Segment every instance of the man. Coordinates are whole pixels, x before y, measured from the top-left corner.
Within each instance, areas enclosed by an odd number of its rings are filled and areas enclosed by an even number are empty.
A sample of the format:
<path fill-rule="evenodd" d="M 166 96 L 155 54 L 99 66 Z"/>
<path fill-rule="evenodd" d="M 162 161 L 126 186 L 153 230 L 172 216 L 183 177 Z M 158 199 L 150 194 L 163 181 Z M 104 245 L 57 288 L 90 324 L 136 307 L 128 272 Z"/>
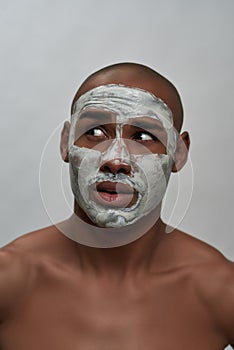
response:
<path fill-rule="evenodd" d="M 74 217 L 61 225 L 55 225 L 21 237 L 1 250 L 0 263 L 1 286 L 0 291 L 0 349 L 5 350 L 53 349 L 60 350 L 84 350 L 191 349 L 221 350 L 234 342 L 234 266 L 212 247 L 176 229 L 169 234 L 165 233 L 165 225 L 159 217 L 161 201 L 171 171 L 178 171 L 185 164 L 189 145 L 189 135 L 185 131 L 178 137 L 182 125 L 183 111 L 178 92 L 169 81 L 149 68 L 138 64 L 124 63 L 107 67 L 91 75 L 80 87 L 73 100 L 71 125 L 66 121 L 62 134 L 61 151 L 64 160 L 70 163 L 71 183 L 75 199 Z M 105 234 L 95 243 L 96 228 Z M 117 241 L 122 232 L 127 233 L 127 241 Z M 91 232 L 90 243 L 83 244 L 82 239 Z M 105 244 L 113 231 L 114 239 Z M 170 127 L 170 117 L 173 117 L 174 129 Z M 83 221 L 83 225 L 77 227 L 77 222 Z"/>

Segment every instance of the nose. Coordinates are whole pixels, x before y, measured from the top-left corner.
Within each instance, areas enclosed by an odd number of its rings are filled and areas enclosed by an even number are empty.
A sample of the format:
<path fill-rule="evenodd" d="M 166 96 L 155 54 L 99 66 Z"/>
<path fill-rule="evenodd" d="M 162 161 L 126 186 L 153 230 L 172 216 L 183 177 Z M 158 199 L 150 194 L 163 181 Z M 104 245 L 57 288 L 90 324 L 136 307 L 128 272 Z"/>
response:
<path fill-rule="evenodd" d="M 100 169 L 102 172 L 107 173 L 117 174 L 120 173 L 130 176 L 131 174 L 131 166 L 128 164 L 122 161 L 120 160 L 122 159 L 112 159 L 114 160 L 109 160 L 103 163 Z"/>

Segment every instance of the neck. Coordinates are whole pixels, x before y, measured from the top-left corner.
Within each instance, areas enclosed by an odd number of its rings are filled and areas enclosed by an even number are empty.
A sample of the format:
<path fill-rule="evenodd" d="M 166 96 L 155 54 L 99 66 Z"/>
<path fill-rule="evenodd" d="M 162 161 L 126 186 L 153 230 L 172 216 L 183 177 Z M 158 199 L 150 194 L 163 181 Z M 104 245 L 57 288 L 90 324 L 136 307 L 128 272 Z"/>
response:
<path fill-rule="evenodd" d="M 113 238 L 110 246 L 108 243 L 104 249 L 103 245 L 89 244 L 84 244 L 83 238 L 88 236 L 88 243 L 93 239 L 95 243 L 96 234 L 107 234 L 105 238 L 113 237 L 112 232 L 105 228 L 98 228 L 92 225 L 87 225 L 88 221 L 84 222 L 83 220 L 77 221 L 77 214 L 80 216 L 77 212 L 67 221 L 65 226 L 61 227 L 63 232 L 74 241 L 75 252 L 78 257 L 79 264 L 85 273 L 95 275 L 99 277 L 104 276 L 112 277 L 116 279 L 121 280 L 127 276 L 135 276 L 141 274 L 145 274 L 150 271 L 156 257 L 159 246 L 165 235 L 165 225 L 159 217 L 161 207 L 158 207 L 151 217 L 144 218 L 143 222 L 147 224 L 148 228 L 147 229 L 137 221 L 135 228 L 141 227 L 141 233 L 146 232 L 138 238 L 134 238 L 134 225 L 130 232 L 132 235 L 131 243 L 121 245 L 113 246 Z M 124 233 L 127 227 L 125 227 L 118 231 L 124 238 Z M 153 225 L 148 225 L 149 222 L 153 222 Z M 155 223 L 155 217 L 159 218 Z M 128 235 L 130 233 L 126 231 Z M 92 237 L 90 236 L 91 231 Z"/>
<path fill-rule="evenodd" d="M 164 235 L 165 229 L 165 224 L 159 219 L 155 225 L 150 230 L 137 240 L 128 244 L 112 248 L 95 248 L 79 244 L 77 246 L 80 262 L 83 270 L 88 271 L 97 275 L 112 275 L 118 278 L 123 278 L 130 275 L 136 275 L 149 272 L 154 261 L 156 252 Z"/>

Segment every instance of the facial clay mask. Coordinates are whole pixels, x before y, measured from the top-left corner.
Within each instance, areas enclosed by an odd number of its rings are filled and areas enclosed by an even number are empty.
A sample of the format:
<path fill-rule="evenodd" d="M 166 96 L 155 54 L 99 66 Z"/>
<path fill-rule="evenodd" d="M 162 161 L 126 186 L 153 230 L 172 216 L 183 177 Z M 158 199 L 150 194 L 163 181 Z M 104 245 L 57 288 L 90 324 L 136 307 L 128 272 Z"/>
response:
<path fill-rule="evenodd" d="M 120 227 L 132 224 L 152 212 L 160 203 L 165 192 L 171 171 L 176 144 L 176 134 L 173 127 L 172 112 L 163 101 L 146 91 L 136 88 L 130 88 L 119 85 L 106 85 L 92 89 L 80 97 L 75 104 L 73 110 L 69 140 L 69 155 L 71 186 L 76 201 L 93 223 L 101 227 Z M 141 140 L 154 140 L 152 129 L 157 129 L 158 134 L 164 134 L 166 154 L 154 154 L 144 143 L 140 144 L 135 139 L 123 138 L 125 127 L 138 128 L 141 124 Z M 107 136 L 103 137 L 102 125 L 115 125 L 115 132 L 113 137 Z M 100 137 L 100 141 L 91 148 L 91 143 L 84 142 L 82 136 L 88 134 L 91 139 Z"/>

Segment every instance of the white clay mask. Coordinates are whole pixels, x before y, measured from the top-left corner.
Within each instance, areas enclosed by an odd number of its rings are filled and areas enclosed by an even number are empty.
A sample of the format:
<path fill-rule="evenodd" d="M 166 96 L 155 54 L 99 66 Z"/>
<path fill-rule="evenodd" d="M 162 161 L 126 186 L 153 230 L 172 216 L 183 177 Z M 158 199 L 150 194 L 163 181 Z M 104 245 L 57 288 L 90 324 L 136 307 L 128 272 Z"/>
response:
<path fill-rule="evenodd" d="M 176 134 L 173 127 L 173 120 L 171 111 L 163 101 L 150 93 L 137 88 L 131 88 L 119 85 L 106 85 L 92 89 L 80 97 L 75 104 L 73 110 L 69 140 L 69 157 L 71 186 L 76 201 L 93 223 L 100 227 L 120 228 L 135 223 L 149 214 L 159 206 L 166 190 L 172 167 L 174 154 L 176 147 Z M 152 153 L 152 148 L 148 147 L 149 144 L 153 145 L 156 139 L 158 143 L 164 143 L 165 153 Z M 131 133 L 125 131 L 134 129 L 134 137 L 128 137 Z"/>

